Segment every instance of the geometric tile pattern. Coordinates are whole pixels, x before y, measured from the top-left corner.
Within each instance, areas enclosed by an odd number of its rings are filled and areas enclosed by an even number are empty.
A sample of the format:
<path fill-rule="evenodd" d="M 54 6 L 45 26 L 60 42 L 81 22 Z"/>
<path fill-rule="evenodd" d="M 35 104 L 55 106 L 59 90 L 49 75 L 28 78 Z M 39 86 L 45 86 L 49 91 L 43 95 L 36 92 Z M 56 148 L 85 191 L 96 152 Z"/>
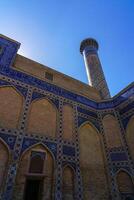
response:
<path fill-rule="evenodd" d="M 132 99 L 134 94 L 134 84 L 131 85 L 114 98 L 103 102 L 96 102 L 87 98 L 64 89 L 44 81 L 21 72 L 17 71 L 11 67 L 17 52 L 20 44 L 2 37 L 0 37 L 0 46 L 2 49 L 0 55 L 0 86 L 7 86 L 7 85 L 15 87 L 23 96 L 26 102 L 24 108 L 19 129 L 15 130 L 8 130 L 4 129 L 0 130 L 0 139 L 5 142 L 5 143 L 11 151 L 12 157 L 13 159 L 9 167 L 7 180 L 3 195 L 3 200 L 11 200 L 12 193 L 16 174 L 20 155 L 34 145 L 41 144 L 48 148 L 55 160 L 56 166 L 56 177 L 55 200 L 62 200 L 62 168 L 67 165 L 71 166 L 74 170 L 77 184 L 76 191 L 77 199 L 82 200 L 82 185 L 80 168 L 79 155 L 80 152 L 79 147 L 79 142 L 78 129 L 83 123 L 88 121 L 92 123 L 102 135 L 103 139 L 105 152 L 108 165 L 108 172 L 111 182 L 112 200 L 118 199 L 118 191 L 115 182 L 115 175 L 117 171 L 124 168 L 125 170 L 129 171 L 129 173 L 134 175 L 134 170 L 132 169 L 131 160 L 127 152 L 127 147 L 124 136 L 124 131 L 130 118 L 134 113 L 132 110 L 134 105 L 133 101 L 129 103 L 129 99 Z M 37 135 L 32 135 L 28 136 L 25 129 L 26 120 L 30 103 L 35 100 L 42 98 L 46 98 L 53 102 L 57 108 L 59 115 L 59 128 L 56 139 L 41 137 Z M 123 148 L 110 150 L 107 146 L 102 123 L 102 117 L 109 112 L 114 115 L 117 114 L 117 119 L 120 124 L 120 126 L 124 144 Z M 67 144 L 63 139 L 63 100 L 69 101 L 74 110 L 75 125 L 74 128 L 74 141 Z M 131 115 L 124 115 L 127 111 L 131 111 Z M 121 108 L 121 106 L 127 104 L 127 106 Z"/>

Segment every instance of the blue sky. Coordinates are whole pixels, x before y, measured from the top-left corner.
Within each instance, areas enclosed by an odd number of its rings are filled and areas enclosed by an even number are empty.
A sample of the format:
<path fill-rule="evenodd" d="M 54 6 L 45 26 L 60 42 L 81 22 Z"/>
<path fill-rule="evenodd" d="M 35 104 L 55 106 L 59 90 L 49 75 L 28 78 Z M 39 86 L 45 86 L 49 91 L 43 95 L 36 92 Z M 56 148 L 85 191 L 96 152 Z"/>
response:
<path fill-rule="evenodd" d="M 80 41 L 88 37 L 94 37 L 98 42 L 100 47 L 99 50 L 99 55 L 112 97 L 133 81 L 134 67 L 134 0 L 67 0 L 69 1 L 61 0 L 0 0 L 0 32 L 20 42 L 21 45 L 19 53 L 52 68 L 75 78 L 83 82 L 88 83 L 83 59 L 79 52 Z"/>

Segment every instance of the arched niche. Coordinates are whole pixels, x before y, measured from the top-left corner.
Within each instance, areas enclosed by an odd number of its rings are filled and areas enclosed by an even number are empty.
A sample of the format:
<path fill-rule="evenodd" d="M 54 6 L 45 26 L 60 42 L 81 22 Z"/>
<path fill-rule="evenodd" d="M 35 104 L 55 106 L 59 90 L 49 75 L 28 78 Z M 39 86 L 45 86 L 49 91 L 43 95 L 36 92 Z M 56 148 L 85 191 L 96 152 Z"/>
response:
<path fill-rule="evenodd" d="M 79 129 L 79 133 L 80 151 L 80 163 L 82 179 L 83 190 L 84 200 L 97 199 L 103 199 L 108 198 L 108 186 L 104 165 L 104 157 L 102 145 L 102 139 L 100 133 L 98 133 L 97 129 L 90 123 L 84 123 Z"/>
<path fill-rule="evenodd" d="M 14 192 L 13 198 L 14 196 L 14 200 L 18 200 L 18 193 L 20 199 L 23 199 L 25 195 L 26 183 L 27 179 L 29 179 L 29 177 L 34 180 L 35 179 L 41 179 L 42 183 L 42 187 L 41 195 L 42 199 L 52 199 L 54 195 L 54 158 L 52 154 L 48 149 L 48 148 L 41 144 L 39 144 L 32 146 L 32 147 L 23 153 L 20 160 L 16 177 L 16 180 Z M 33 159 L 32 154 L 33 152 L 37 154 L 37 155 L 40 153 L 45 155 L 44 160 L 43 168 L 42 171 L 37 171 L 40 170 L 40 166 L 37 165 L 37 163 L 33 162 L 32 157 Z M 31 166 L 30 166 L 32 162 L 37 166 L 32 167 L 32 172 L 31 170 Z M 38 169 L 36 168 L 39 167 Z"/>
<path fill-rule="evenodd" d="M 63 106 L 63 138 L 67 140 L 72 140 L 73 134 L 74 118 L 73 113 L 73 109 L 70 105 L 66 104 L 64 105 Z"/>
<path fill-rule="evenodd" d="M 75 184 L 74 179 L 74 169 L 73 171 L 72 167 L 68 166 L 65 166 L 63 169 L 63 179 L 62 192 L 63 200 L 72 200 L 76 199 L 74 197 L 74 192 L 75 194 L 74 189 L 75 189 L 74 182 Z"/>
<path fill-rule="evenodd" d="M 6 174 L 8 166 L 9 156 L 9 150 L 5 143 L 1 140 L 0 141 L 0 190 L 1 190 L 5 180 L 6 180 Z"/>
<path fill-rule="evenodd" d="M 126 137 L 127 143 L 129 147 L 130 153 L 132 157 L 132 158 L 134 162 L 134 116 L 132 116 L 128 123 L 126 131 Z"/>
<path fill-rule="evenodd" d="M 122 145 L 121 142 L 120 130 L 118 122 L 114 116 L 109 114 L 107 115 L 103 118 L 103 125 L 106 139 L 108 147 L 111 148 L 118 147 Z"/>
<path fill-rule="evenodd" d="M 56 126 L 57 114 L 57 110 L 54 104 L 47 99 L 39 99 L 41 100 L 37 100 L 32 103 L 31 106 L 29 113 L 28 122 L 27 130 L 30 134 L 30 132 L 37 133 L 42 136 L 47 135 L 45 136 L 55 137 L 56 131 Z"/>
<path fill-rule="evenodd" d="M 0 87 L 0 127 L 12 129 L 13 128 L 17 128 L 19 122 L 20 116 L 22 110 L 23 100 L 24 100 L 22 95 L 13 87 L 9 86 L 4 86 L 6 87 Z"/>
<path fill-rule="evenodd" d="M 126 171 L 122 170 L 121 170 L 117 173 L 116 178 L 117 184 L 119 192 L 122 194 L 130 194 L 134 195 L 134 187 L 131 177 Z"/>

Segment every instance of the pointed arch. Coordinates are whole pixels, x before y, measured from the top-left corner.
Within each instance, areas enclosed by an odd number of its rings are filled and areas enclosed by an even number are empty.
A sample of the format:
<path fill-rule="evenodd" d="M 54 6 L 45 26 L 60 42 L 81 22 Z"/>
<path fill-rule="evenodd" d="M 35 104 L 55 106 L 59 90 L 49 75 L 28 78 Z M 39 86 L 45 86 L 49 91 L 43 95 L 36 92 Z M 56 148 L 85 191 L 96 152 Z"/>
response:
<path fill-rule="evenodd" d="M 122 145 L 121 142 L 120 130 L 118 122 L 114 116 L 110 114 L 106 114 L 108 115 L 105 115 L 102 121 L 103 123 L 104 131 L 108 147 L 111 148 L 118 147 Z"/>
<path fill-rule="evenodd" d="M 74 192 L 75 194 L 74 189 L 75 189 L 74 182 L 74 177 L 75 179 L 74 174 L 74 169 L 71 167 L 73 166 L 71 166 L 67 164 L 67 165 L 64 166 L 63 171 L 63 181 L 62 188 L 63 200 L 69 200 L 67 199 L 72 200 L 74 200 Z"/>
<path fill-rule="evenodd" d="M 64 104 L 63 107 L 63 138 L 67 140 L 72 140 L 73 138 L 73 129 L 74 121 L 73 110 L 72 106 L 68 104 Z"/>
<path fill-rule="evenodd" d="M 75 170 L 73 166 L 71 164 L 67 163 L 66 162 L 63 166 L 63 170 L 64 169 L 67 167 L 71 168 L 71 169 L 75 175 Z"/>
<path fill-rule="evenodd" d="M 20 160 L 22 158 L 25 153 L 31 149 L 35 148 L 37 146 L 41 146 L 45 148 L 43 149 L 47 149 L 47 150 L 51 155 L 54 161 L 55 159 L 54 154 L 52 152 L 44 143 L 40 142 L 39 142 L 37 143 L 36 143 L 30 146 L 26 149 L 24 150 L 22 154 Z"/>
<path fill-rule="evenodd" d="M 126 131 L 126 137 L 127 143 L 129 147 L 130 153 L 132 157 L 132 158 L 134 162 L 134 147 L 133 143 L 134 139 L 134 114 L 130 119 L 127 126 Z"/>
<path fill-rule="evenodd" d="M 14 199 L 16 198 L 16 194 L 19 193 L 20 193 L 21 198 L 23 198 L 25 185 L 26 180 L 27 176 L 25 175 L 32 176 L 34 179 L 34 175 L 32 173 L 31 175 L 30 166 L 31 157 L 33 152 L 38 153 L 36 154 L 40 153 L 45 155 L 43 167 L 42 174 L 41 172 L 43 179 L 43 194 L 44 194 L 43 198 L 47 199 L 51 199 L 53 194 L 54 178 L 54 160 L 52 154 L 45 145 L 41 144 L 35 144 L 25 151 L 21 157 L 19 164 L 18 170 L 16 178 L 16 181 L 14 193 Z M 40 176 L 40 172 L 39 174 L 36 170 L 36 177 Z M 34 169 L 35 171 L 35 168 Z"/>
<path fill-rule="evenodd" d="M 105 199 L 108 196 L 107 180 L 104 167 L 104 156 L 103 151 L 101 134 L 99 134 L 98 130 L 92 125 L 93 124 L 88 122 L 83 124 L 82 124 L 79 129 L 79 133 L 80 151 L 80 164 L 82 176 L 83 189 L 84 199 L 85 200 L 97 198 Z M 102 185 L 102 181 L 103 183 L 103 188 Z M 98 197 L 96 196 L 99 195 Z"/>
<path fill-rule="evenodd" d="M 11 151 L 10 148 L 6 142 L 0 137 L 0 142 L 4 145 L 7 150 L 8 154 L 9 159 L 11 155 Z"/>
<path fill-rule="evenodd" d="M 8 147 L 3 140 L 0 139 L 0 191 L 1 189 L 3 184 L 6 176 L 6 172 L 8 167 L 8 163 L 10 158 L 10 153 L 8 152 L 10 152 Z"/>
<path fill-rule="evenodd" d="M 17 128 L 19 121 L 20 116 L 22 109 L 24 98 L 18 90 L 12 86 L 3 86 L 5 87 L 0 87 L 0 127 L 5 128 L 5 127 L 10 129 Z"/>
<path fill-rule="evenodd" d="M 56 106 L 49 100 L 47 98 L 43 98 L 41 99 L 40 99 L 33 101 L 30 107 L 30 109 L 28 119 L 27 131 L 30 133 L 30 132 L 37 133 L 43 136 L 46 135 L 51 137 L 55 137 L 56 133 L 57 125 L 57 120 L 58 114 Z"/>
<path fill-rule="evenodd" d="M 96 133 L 100 134 L 99 130 L 98 130 L 94 124 L 88 120 L 86 120 L 86 121 L 82 123 L 79 127 L 80 130 L 83 126 L 84 126 L 88 124 L 90 125 L 88 126 L 91 126 L 96 132 Z M 100 135 L 99 137 L 101 137 Z"/>
<path fill-rule="evenodd" d="M 134 195 L 134 185 L 132 179 L 130 175 L 126 170 L 122 169 L 121 169 L 117 172 L 116 176 L 116 180 L 119 192 L 122 194 L 130 194 Z"/>

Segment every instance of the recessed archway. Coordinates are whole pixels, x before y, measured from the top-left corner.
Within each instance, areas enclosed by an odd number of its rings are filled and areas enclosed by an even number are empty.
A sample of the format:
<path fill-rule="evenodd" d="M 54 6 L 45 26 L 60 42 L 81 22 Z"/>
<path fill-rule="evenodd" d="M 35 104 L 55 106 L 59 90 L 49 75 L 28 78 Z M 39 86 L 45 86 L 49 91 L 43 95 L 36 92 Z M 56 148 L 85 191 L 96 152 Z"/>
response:
<path fill-rule="evenodd" d="M 34 185 L 31 187 L 34 187 L 37 182 L 40 183 L 37 181 L 34 180 L 39 180 L 41 185 L 42 188 L 40 192 L 40 196 L 42 196 L 42 198 L 48 199 L 52 199 L 52 197 L 54 194 L 53 188 L 54 186 L 54 160 L 52 154 L 48 149 L 48 148 L 41 144 L 36 144 L 29 148 L 28 150 L 24 152 L 20 160 L 20 161 L 16 178 L 16 181 L 14 193 L 14 199 L 16 200 L 16 194 L 20 194 L 20 198 L 25 198 L 26 194 L 26 187 L 28 187 L 30 188 L 29 184 L 30 184 Z M 30 165 L 32 160 L 30 159 L 33 158 L 33 154 L 35 154 L 37 159 L 37 155 L 44 156 L 43 167 L 43 169 L 42 170 L 39 165 L 39 169 L 35 162 L 32 163 L 36 165 L 35 166 L 34 165 L 31 172 L 31 167 Z M 30 181 L 33 180 L 35 181 Z"/>
<path fill-rule="evenodd" d="M 75 187 L 74 183 L 75 185 L 74 178 L 75 178 L 74 175 L 74 170 L 68 165 L 64 167 L 63 170 L 63 181 L 62 192 L 63 200 L 73 200 L 75 199 L 74 194 L 75 192 L 74 189 L 75 191 Z"/>
<path fill-rule="evenodd" d="M 47 99 L 43 99 L 45 98 L 32 102 L 29 113 L 28 120 L 27 131 L 30 133 L 37 133 L 42 136 L 46 136 L 55 137 L 56 133 L 57 119 L 57 110 L 55 106 L 52 102 Z"/>
<path fill-rule="evenodd" d="M 84 200 L 97 199 L 103 199 L 108 198 L 108 185 L 105 172 L 104 163 L 104 158 L 102 144 L 102 139 L 100 134 L 97 130 L 91 123 L 87 122 L 86 122 L 79 128 L 79 132 L 80 150 L 80 164 L 82 176 L 82 180 L 83 190 Z"/>
<path fill-rule="evenodd" d="M 0 87 L 0 127 L 5 128 L 14 129 L 12 128 L 17 128 L 19 123 L 20 115 L 22 110 L 23 102 L 24 98 L 23 97 L 14 87 L 10 86 L 6 86 L 4 87 Z"/>
<path fill-rule="evenodd" d="M 129 147 L 130 153 L 132 157 L 134 163 L 134 141 L 133 143 L 134 139 L 134 116 L 132 116 L 128 123 L 126 131 L 126 139 Z"/>
<path fill-rule="evenodd" d="M 102 121 L 103 123 L 105 135 L 108 147 L 110 148 L 119 147 L 122 145 L 121 142 L 120 130 L 119 125 L 117 120 L 113 115 L 109 114 L 105 116 Z"/>
<path fill-rule="evenodd" d="M 63 138 L 67 140 L 72 140 L 73 138 L 73 128 L 74 122 L 73 109 L 70 105 L 66 104 L 64 105 L 63 106 Z"/>
<path fill-rule="evenodd" d="M 131 177 L 125 170 L 121 170 L 117 173 L 116 178 L 117 184 L 119 192 L 124 195 L 125 194 L 129 194 L 133 195 L 134 198 L 134 185 L 132 181 Z"/>

